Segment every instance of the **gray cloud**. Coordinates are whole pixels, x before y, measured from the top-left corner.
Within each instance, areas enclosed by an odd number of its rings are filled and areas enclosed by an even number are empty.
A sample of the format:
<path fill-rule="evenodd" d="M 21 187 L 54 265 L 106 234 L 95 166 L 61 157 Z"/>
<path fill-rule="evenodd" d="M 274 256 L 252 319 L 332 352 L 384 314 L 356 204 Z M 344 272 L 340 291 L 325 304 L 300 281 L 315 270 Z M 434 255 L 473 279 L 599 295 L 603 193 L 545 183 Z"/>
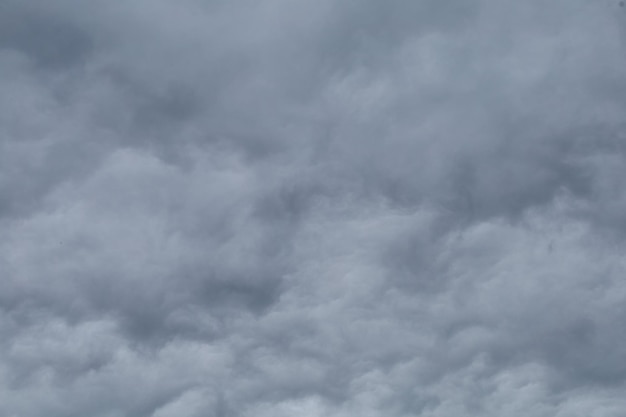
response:
<path fill-rule="evenodd" d="M 336 416 L 621 416 L 626 405 L 624 253 L 626 198 L 620 181 L 626 174 L 624 121 L 626 78 L 626 15 L 615 1 L 410 1 L 263 1 L 18 1 L 8 0 L 0 8 L 0 414 L 10 416 Z"/>

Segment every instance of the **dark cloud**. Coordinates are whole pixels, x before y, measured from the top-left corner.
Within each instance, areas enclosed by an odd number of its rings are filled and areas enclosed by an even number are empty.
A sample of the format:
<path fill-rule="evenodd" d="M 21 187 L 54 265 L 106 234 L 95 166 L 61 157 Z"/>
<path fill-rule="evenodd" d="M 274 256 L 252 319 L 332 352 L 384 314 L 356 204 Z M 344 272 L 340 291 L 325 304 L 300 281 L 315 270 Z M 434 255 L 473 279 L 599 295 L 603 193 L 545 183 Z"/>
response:
<path fill-rule="evenodd" d="M 9 1 L 3 6 L 0 21 L 0 48 L 15 51 L 23 54 L 43 71 L 64 70 L 83 63 L 88 59 L 95 46 L 92 35 L 78 26 L 71 20 L 58 15 L 48 13 L 15 2 Z"/>
<path fill-rule="evenodd" d="M 626 198 L 621 183 L 626 174 L 624 121 L 626 78 L 626 22 L 618 3 L 606 1 L 397 1 L 196 1 L 8 1 L 0 9 L 0 415 L 25 417 L 52 416 L 384 416 L 623 415 L 626 382 L 624 260 Z"/>

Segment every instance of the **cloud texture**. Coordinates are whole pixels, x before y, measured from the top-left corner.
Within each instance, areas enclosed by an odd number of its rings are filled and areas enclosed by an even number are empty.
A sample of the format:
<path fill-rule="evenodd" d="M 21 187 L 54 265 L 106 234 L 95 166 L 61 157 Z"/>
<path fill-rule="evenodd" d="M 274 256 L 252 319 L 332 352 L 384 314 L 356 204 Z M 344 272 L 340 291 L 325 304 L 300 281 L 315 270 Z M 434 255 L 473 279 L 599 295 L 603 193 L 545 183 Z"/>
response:
<path fill-rule="evenodd" d="M 623 416 L 626 409 L 626 73 L 626 13 L 616 2 L 581 0 L 415 0 L 234 0 L 92 0 L 4 0 L 0 9 L 0 415 L 11 417 L 292 417 Z"/>

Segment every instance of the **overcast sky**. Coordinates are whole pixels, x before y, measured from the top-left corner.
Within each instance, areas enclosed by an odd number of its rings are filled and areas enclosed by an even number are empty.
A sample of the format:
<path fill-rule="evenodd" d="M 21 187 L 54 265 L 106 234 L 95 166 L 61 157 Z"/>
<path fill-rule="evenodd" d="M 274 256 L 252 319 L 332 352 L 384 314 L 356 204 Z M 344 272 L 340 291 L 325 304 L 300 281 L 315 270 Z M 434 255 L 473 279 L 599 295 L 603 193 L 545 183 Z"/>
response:
<path fill-rule="evenodd" d="M 626 8 L 612 0 L 4 0 L 0 2 L 0 417 L 509 417 L 623 417 L 626 410 Z"/>

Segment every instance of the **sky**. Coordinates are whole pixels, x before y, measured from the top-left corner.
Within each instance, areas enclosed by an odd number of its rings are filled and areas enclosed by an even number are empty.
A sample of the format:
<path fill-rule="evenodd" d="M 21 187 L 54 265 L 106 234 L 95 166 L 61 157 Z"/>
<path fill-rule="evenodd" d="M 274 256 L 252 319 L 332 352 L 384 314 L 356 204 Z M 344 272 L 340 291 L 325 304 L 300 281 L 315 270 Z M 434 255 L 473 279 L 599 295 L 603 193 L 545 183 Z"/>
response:
<path fill-rule="evenodd" d="M 0 4 L 0 415 L 10 417 L 509 417 L 622 417 L 626 409 L 626 148 L 626 9 L 613 0 L 124 0 L 3 0 Z"/>

